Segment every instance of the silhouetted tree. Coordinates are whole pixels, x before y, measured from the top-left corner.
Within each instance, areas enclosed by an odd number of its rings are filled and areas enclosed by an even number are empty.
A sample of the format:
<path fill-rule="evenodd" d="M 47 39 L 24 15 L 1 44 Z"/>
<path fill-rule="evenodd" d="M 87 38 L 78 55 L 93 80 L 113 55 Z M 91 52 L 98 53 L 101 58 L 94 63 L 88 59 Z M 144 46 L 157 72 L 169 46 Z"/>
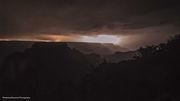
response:
<path fill-rule="evenodd" d="M 180 62 L 179 64 L 180 56 L 180 35 L 176 35 L 176 36 L 171 38 L 166 42 L 168 43 L 164 43 L 157 45 L 148 46 L 137 50 L 138 54 L 135 56 L 135 60 L 131 60 L 123 61 L 119 63 L 104 63 L 100 65 L 90 74 L 84 78 L 85 83 L 83 87 L 87 87 L 86 90 L 87 98 L 92 100 L 95 101 L 103 100 L 104 101 L 120 100 L 125 101 L 150 101 L 150 100 L 154 101 L 158 100 L 163 101 L 175 99 L 176 97 L 180 96 L 180 85 L 179 81 L 180 73 L 179 75 L 180 69 Z"/>

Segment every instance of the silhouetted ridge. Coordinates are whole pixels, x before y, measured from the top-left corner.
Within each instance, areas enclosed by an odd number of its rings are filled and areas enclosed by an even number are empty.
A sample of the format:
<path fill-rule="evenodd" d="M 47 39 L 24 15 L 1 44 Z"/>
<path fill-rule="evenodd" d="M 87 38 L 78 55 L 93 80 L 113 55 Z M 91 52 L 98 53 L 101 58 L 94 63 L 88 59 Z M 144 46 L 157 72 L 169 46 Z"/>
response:
<path fill-rule="evenodd" d="M 112 54 L 119 51 L 120 52 L 126 52 L 130 50 L 128 49 L 127 49 L 118 45 L 115 45 L 111 43 L 90 43 L 76 42 L 72 42 L 74 43 L 69 42 L 68 45 L 69 47 L 74 48 L 78 50 L 83 53 L 88 54 L 94 53 L 96 54 L 103 55 L 107 55 Z"/>
<path fill-rule="evenodd" d="M 2 71 L 7 75 L 3 75 L 4 78 L 9 78 L 8 82 L 4 82 L 3 94 L 8 95 L 24 95 L 22 94 L 30 95 L 36 98 L 37 99 L 46 100 L 46 101 L 58 98 L 59 99 L 75 99 L 71 97 L 68 98 L 66 92 L 70 92 L 69 93 L 74 95 L 74 94 L 78 97 L 77 93 L 78 95 L 77 87 L 78 89 L 80 82 L 81 84 L 81 79 L 85 74 L 89 72 L 90 68 L 90 63 L 86 56 L 74 49 L 70 49 L 67 45 L 66 43 L 36 43 L 31 46 L 33 47 L 26 50 L 22 53 L 13 53 L 12 55 L 8 56 L 3 65 L 3 68 L 5 68 L 5 71 Z M 11 88 L 15 87 L 17 89 L 8 89 L 8 87 L 12 87 Z M 19 74 L 19 71 L 23 71 L 24 72 Z M 25 89 L 26 87 L 29 88 L 33 88 L 31 89 Z M 58 95 L 57 95 L 52 92 L 56 92 Z M 12 77 L 8 77 L 11 75 L 12 73 Z M 61 96 L 59 96 L 60 93 Z M 25 88 L 22 87 L 24 86 Z"/>
<path fill-rule="evenodd" d="M 66 44 L 68 43 L 58 42 L 60 43 L 52 42 L 38 42 L 33 44 L 31 49 L 40 49 L 44 48 L 49 49 L 50 48 L 54 49 L 55 47 L 55 49 L 62 48 L 67 49 L 68 48 L 69 49 L 68 45 Z"/>

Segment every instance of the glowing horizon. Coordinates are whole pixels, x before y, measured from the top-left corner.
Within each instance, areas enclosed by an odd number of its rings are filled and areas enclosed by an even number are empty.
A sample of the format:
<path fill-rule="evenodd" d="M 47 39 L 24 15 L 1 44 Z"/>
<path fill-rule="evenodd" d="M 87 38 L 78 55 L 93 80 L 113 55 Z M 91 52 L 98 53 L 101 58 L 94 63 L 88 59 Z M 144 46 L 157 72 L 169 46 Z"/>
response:
<path fill-rule="evenodd" d="M 44 34 L 46 35 L 24 35 L 8 36 L 0 36 L 0 41 L 28 41 L 43 42 L 81 42 L 96 43 L 106 43 L 119 44 L 120 42 L 120 38 L 118 36 L 114 35 L 97 35 L 93 36 L 77 35 L 54 35 L 48 34 L 50 35 Z"/>

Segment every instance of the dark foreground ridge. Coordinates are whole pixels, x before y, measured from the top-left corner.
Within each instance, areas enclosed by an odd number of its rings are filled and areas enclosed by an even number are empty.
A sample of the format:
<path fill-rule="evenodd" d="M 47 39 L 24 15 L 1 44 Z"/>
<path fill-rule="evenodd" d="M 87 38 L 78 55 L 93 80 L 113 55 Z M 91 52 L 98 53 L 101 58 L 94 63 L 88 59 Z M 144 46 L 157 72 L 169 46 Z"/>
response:
<path fill-rule="evenodd" d="M 1 66 L 0 71 L 0 96 L 30 96 L 32 101 L 179 101 L 180 99 L 180 77 L 179 70 L 180 64 L 179 62 L 180 58 L 180 35 L 177 35 L 169 40 L 167 43 L 156 45 L 158 46 L 147 46 L 147 47 L 138 49 L 136 55 L 134 59 L 118 62 L 120 63 L 110 63 L 106 61 L 102 60 L 100 56 L 95 54 L 84 54 L 75 49 L 71 48 L 70 49 L 66 43 L 35 43 L 29 48 L 24 51 L 20 52 L 15 52 L 5 58 Z M 115 54 L 121 54 L 120 52 Z"/>

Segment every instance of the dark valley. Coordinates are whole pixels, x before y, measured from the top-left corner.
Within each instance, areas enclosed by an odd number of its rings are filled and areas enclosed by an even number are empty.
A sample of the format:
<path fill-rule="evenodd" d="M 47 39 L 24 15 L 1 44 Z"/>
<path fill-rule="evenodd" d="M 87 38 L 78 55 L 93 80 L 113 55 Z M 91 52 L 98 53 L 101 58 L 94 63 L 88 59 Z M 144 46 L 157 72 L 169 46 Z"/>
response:
<path fill-rule="evenodd" d="M 69 47 L 69 43 L 53 43 L 39 42 L 35 43 L 27 42 L 1 42 L 0 49 L 1 49 L 0 84 L 0 94 L 3 96 L 30 96 L 32 101 L 84 101 L 113 101 L 117 100 L 128 101 L 176 101 L 180 100 L 179 73 L 180 41 L 180 34 L 170 39 L 167 43 L 163 43 L 158 45 L 144 47 L 139 49 L 135 51 L 123 52 L 116 52 L 112 54 L 108 54 L 104 55 L 95 53 L 96 52 L 85 53 L 81 52 L 76 48 Z M 87 44 L 85 43 L 77 43 L 78 45 Z M 70 43 L 71 45 L 76 43 Z"/>

